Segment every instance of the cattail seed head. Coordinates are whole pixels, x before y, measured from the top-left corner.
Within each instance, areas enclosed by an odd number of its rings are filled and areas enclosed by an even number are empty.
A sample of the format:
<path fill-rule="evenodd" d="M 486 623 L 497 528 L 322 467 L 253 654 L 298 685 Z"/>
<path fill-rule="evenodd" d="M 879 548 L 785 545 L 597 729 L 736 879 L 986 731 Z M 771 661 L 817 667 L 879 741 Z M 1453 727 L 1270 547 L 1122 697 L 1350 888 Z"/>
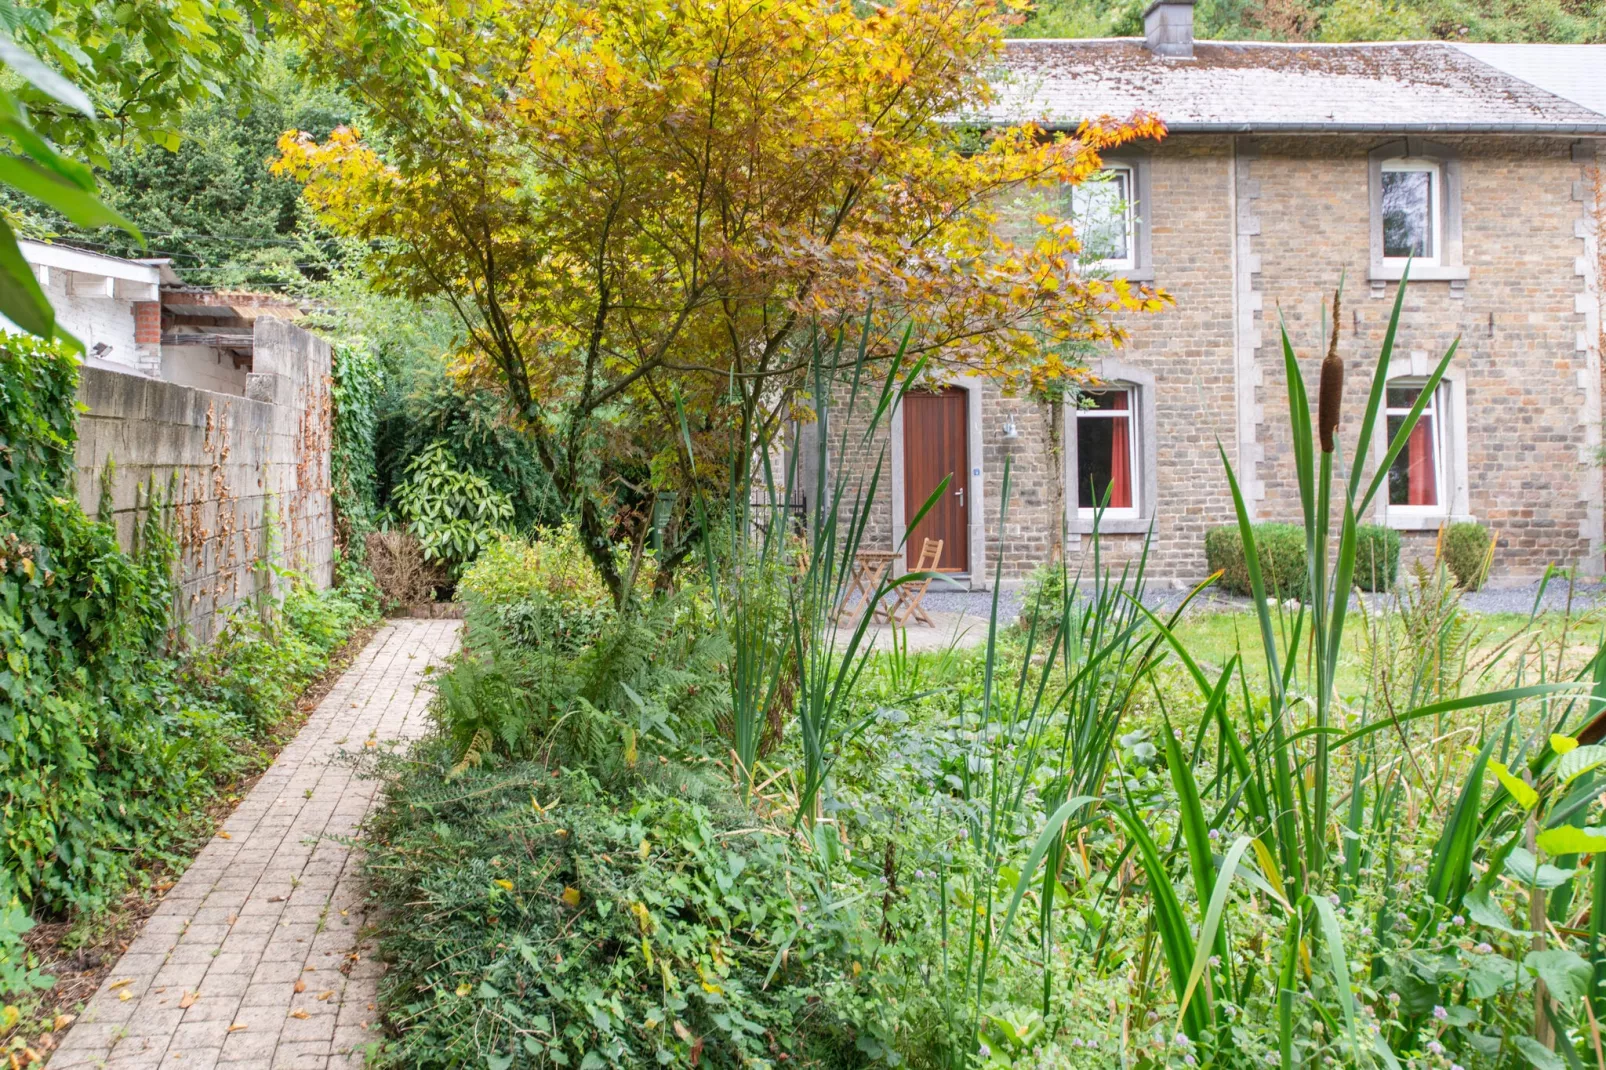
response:
<path fill-rule="evenodd" d="M 1333 453 L 1336 447 L 1335 435 L 1339 422 L 1342 398 L 1344 365 L 1338 353 L 1339 312 L 1340 298 L 1336 293 L 1333 304 L 1333 318 L 1328 350 L 1321 367 L 1318 400 L 1318 426 L 1321 448 L 1324 453 Z"/>

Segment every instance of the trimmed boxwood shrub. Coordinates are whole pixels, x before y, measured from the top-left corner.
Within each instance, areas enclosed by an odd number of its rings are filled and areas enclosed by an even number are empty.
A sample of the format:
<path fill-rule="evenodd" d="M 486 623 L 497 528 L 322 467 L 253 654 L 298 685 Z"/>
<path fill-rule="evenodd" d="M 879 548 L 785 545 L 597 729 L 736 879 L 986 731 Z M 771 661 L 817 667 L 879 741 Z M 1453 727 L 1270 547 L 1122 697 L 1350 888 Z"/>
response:
<path fill-rule="evenodd" d="M 1254 525 L 1254 534 L 1263 579 L 1268 596 L 1283 598 L 1304 598 L 1307 578 L 1305 533 L 1302 528 L 1293 524 L 1270 522 Z M 1211 529 L 1206 536 L 1206 556 L 1210 572 L 1222 571 L 1221 588 L 1247 597 L 1252 594 L 1241 536 L 1236 524 Z"/>
<path fill-rule="evenodd" d="M 1361 590 L 1374 592 L 1391 590 L 1397 578 L 1401 544 L 1398 531 L 1379 525 L 1358 525 L 1356 530 L 1357 540 L 1357 551 L 1354 569 L 1354 581 Z"/>
<path fill-rule="evenodd" d="M 1254 525 L 1263 579 L 1268 595 L 1283 598 L 1304 598 L 1306 593 L 1307 575 L 1305 532 L 1299 525 L 1270 522 Z M 1398 532 L 1376 525 L 1358 525 L 1354 582 L 1364 591 L 1390 590 L 1397 576 L 1400 548 Z M 1206 556 L 1210 572 L 1222 571 L 1221 588 L 1245 596 L 1252 594 L 1238 525 L 1228 525 L 1213 529 L 1206 534 Z"/>
<path fill-rule="evenodd" d="M 1481 588 L 1486 579 L 1486 563 L 1492 535 L 1487 528 L 1477 522 L 1459 522 L 1450 524 L 1444 529 L 1440 541 L 1440 556 L 1462 588 L 1475 591 Z"/>

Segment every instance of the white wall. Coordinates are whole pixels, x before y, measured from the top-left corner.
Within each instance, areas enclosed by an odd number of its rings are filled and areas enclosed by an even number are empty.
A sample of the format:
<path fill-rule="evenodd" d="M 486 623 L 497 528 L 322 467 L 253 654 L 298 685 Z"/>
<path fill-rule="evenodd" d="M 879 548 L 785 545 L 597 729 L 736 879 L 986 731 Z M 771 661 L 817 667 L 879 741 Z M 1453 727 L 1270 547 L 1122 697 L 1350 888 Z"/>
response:
<path fill-rule="evenodd" d="M 245 368 L 236 369 L 232 357 L 227 353 L 208 346 L 188 345 L 165 345 L 161 351 L 161 378 L 166 381 L 215 392 L 239 395 L 245 394 L 247 372 Z"/>

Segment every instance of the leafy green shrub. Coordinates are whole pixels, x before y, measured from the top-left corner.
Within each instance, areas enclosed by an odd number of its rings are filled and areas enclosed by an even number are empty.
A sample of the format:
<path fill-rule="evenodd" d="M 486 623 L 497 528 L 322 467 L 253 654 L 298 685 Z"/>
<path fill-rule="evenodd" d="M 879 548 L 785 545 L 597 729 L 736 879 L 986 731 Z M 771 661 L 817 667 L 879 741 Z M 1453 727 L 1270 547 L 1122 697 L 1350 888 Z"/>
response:
<path fill-rule="evenodd" d="M 1301 598 L 1305 596 L 1307 581 L 1306 545 L 1304 531 L 1293 524 L 1269 522 L 1255 525 L 1253 529 L 1263 580 L 1268 597 Z M 1227 525 L 1207 531 L 1205 544 L 1208 567 L 1211 572 L 1222 571 L 1221 588 L 1247 597 L 1252 593 L 1242 540 L 1238 525 Z"/>
<path fill-rule="evenodd" d="M 397 489 L 393 503 L 399 516 L 418 539 L 427 561 L 442 561 L 455 570 L 470 562 L 497 539 L 515 513 L 509 496 L 494 489 L 486 479 L 472 470 L 459 468 L 445 442 L 436 442 L 414 458 L 407 468 L 407 478 Z"/>
<path fill-rule="evenodd" d="M 375 352 L 365 344 L 335 346 L 332 370 L 331 394 L 333 413 L 330 458 L 332 496 L 340 545 L 355 562 L 362 562 L 366 554 L 366 536 L 377 527 L 379 512 L 377 495 L 376 440 L 380 404 L 387 386 L 384 368 Z"/>
<path fill-rule="evenodd" d="M 1397 578 L 1401 543 L 1398 531 L 1379 525 L 1361 524 L 1356 526 L 1356 552 L 1354 568 L 1354 581 L 1362 591 L 1391 591 Z"/>
<path fill-rule="evenodd" d="M 1437 553 L 1462 588 L 1475 591 L 1480 589 L 1486 580 L 1492 540 L 1491 532 L 1484 525 L 1474 522 L 1450 523 L 1442 532 Z"/>
<path fill-rule="evenodd" d="M 1060 618 L 1067 582 L 1066 569 L 1063 564 L 1050 562 L 1036 567 L 1027 580 L 1019 620 L 1022 627 L 1028 627 L 1035 618 L 1039 628 L 1047 627 Z"/>
<path fill-rule="evenodd" d="M 457 595 L 475 612 L 496 620 L 514 641 L 577 653 L 590 644 L 613 614 L 612 598 L 585 552 L 573 523 L 540 532 L 534 541 L 505 536 L 488 546 L 460 576 Z"/>
<path fill-rule="evenodd" d="M 441 772 L 452 756 L 438 739 L 415 750 L 391 786 L 391 803 L 370 826 L 366 866 L 382 916 L 405 921 L 382 929 L 380 951 L 394 965 L 381 982 L 381 1005 L 408 1025 L 390 1054 L 401 1064 L 419 1067 L 719 1067 L 787 1065 L 856 1065 L 865 1062 L 835 1008 L 852 972 L 830 898 L 788 834 L 754 827 L 754 814 L 737 804 L 730 786 L 651 760 L 597 774 L 522 762 L 471 769 L 443 785 Z"/>

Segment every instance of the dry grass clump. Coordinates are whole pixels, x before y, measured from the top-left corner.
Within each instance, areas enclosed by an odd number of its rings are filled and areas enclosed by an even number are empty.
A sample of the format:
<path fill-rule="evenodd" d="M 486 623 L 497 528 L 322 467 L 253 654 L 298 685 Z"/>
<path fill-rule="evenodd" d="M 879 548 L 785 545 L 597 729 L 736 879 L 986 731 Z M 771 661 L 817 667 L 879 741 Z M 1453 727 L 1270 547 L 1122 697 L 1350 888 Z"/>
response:
<path fill-rule="evenodd" d="M 387 609 L 433 601 L 436 588 L 446 583 L 446 576 L 440 566 L 426 560 L 418 540 L 404 529 L 369 532 L 366 538 L 369 567 L 384 597 Z"/>

